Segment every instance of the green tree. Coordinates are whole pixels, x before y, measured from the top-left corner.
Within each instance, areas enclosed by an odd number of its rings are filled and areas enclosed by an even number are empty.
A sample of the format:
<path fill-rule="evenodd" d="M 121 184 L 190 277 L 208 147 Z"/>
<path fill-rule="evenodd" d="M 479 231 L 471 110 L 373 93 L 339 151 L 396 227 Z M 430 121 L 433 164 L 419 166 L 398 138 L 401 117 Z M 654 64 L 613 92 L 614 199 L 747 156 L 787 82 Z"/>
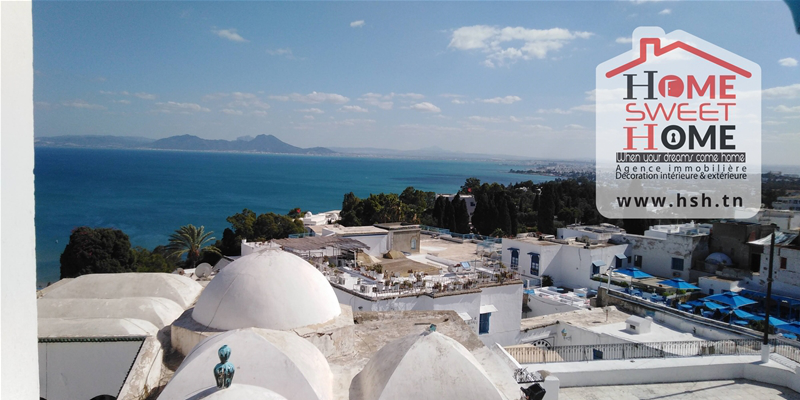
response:
<path fill-rule="evenodd" d="M 136 272 L 164 272 L 168 273 L 174 271 L 181 261 L 176 257 L 170 257 L 167 252 L 165 246 L 157 246 L 152 252 L 142 247 L 137 246 L 133 250 L 134 257 L 133 266 Z"/>
<path fill-rule="evenodd" d="M 253 224 L 255 223 L 257 216 L 255 212 L 245 208 L 241 213 L 238 213 L 228 217 L 226 221 L 230 223 L 233 229 L 235 235 L 241 238 L 249 238 L 253 236 Z"/>
<path fill-rule="evenodd" d="M 537 226 L 540 232 L 550 234 L 555 234 L 556 231 L 554 223 L 555 209 L 555 196 L 554 189 L 552 184 L 545 184 L 542 190 L 541 200 L 538 213 L 538 219 Z"/>
<path fill-rule="evenodd" d="M 302 221 L 285 216 L 272 213 L 265 213 L 258 216 L 253 226 L 253 235 L 250 237 L 245 237 L 245 239 L 259 241 L 266 241 L 274 239 L 279 239 L 286 238 L 291 234 L 304 233 L 305 229 Z"/>
<path fill-rule="evenodd" d="M 474 194 L 481 187 L 481 183 L 479 179 L 474 177 L 466 178 L 465 184 L 460 188 L 459 194 Z"/>
<path fill-rule="evenodd" d="M 60 258 L 60 268 L 61 278 L 73 278 L 81 275 L 95 273 L 110 273 L 133 272 L 134 268 L 133 263 L 134 257 L 128 236 L 120 230 L 111 228 L 98 228 L 94 229 L 84 226 L 75 229 L 71 234 L 69 242 Z"/>
<path fill-rule="evenodd" d="M 170 236 L 169 244 L 166 248 L 170 251 L 170 255 L 180 257 L 186 255 L 186 267 L 191 268 L 195 267 L 200 259 L 202 249 L 216 238 L 210 236 L 214 233 L 212 231 L 205 232 L 203 226 L 197 227 L 190 224 L 181 227 Z M 220 251 L 213 246 L 208 246 L 207 251 L 218 252 Z"/>
<path fill-rule="evenodd" d="M 470 219 L 468 211 L 467 206 L 466 200 L 463 199 L 462 200 L 458 194 L 454 200 L 455 220 L 455 231 L 458 233 L 466 234 L 470 233 Z M 456 203 L 456 198 L 458 200 Z"/>

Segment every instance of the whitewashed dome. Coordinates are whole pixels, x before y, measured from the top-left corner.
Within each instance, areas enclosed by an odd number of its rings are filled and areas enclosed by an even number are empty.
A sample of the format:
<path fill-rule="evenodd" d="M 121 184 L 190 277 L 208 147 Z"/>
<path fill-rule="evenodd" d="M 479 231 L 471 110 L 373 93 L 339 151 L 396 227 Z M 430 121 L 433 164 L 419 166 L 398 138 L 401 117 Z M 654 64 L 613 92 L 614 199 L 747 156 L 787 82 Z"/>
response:
<path fill-rule="evenodd" d="M 352 381 L 349 400 L 461 400 L 466 399 L 501 400 L 505 399 L 474 356 L 462 344 L 438 332 L 409 335 L 389 343 L 379 350 Z"/>
<path fill-rule="evenodd" d="M 218 392 L 227 392 L 241 385 L 264 388 L 290 400 L 332 400 L 333 376 L 328 363 L 323 354 L 311 343 L 293 333 L 253 328 L 249 328 L 224 332 L 210 337 L 202 341 L 189 353 L 159 397 L 160 400 L 204 398 L 208 395 L 217 391 L 213 370 L 214 366 L 219 363 L 218 349 L 226 344 L 231 350 L 229 361 L 234 365 L 235 371 L 230 388 Z M 233 398 L 242 399 L 251 399 L 244 397 L 217 397 L 221 399 Z"/>
<path fill-rule="evenodd" d="M 237 384 L 225 389 L 218 389 L 212 392 L 212 394 L 202 397 L 201 398 L 205 400 L 244 400 L 287 400 L 286 398 L 274 392 L 264 388 L 248 385 Z"/>
<path fill-rule="evenodd" d="M 341 308 L 333 289 L 321 272 L 299 257 L 282 250 L 270 249 L 244 256 L 229 264 L 211 280 L 198 299 L 191 316 L 197 322 L 212 328 L 227 330 L 252 327 L 279 330 L 288 330 L 328 322 L 341 314 Z"/>

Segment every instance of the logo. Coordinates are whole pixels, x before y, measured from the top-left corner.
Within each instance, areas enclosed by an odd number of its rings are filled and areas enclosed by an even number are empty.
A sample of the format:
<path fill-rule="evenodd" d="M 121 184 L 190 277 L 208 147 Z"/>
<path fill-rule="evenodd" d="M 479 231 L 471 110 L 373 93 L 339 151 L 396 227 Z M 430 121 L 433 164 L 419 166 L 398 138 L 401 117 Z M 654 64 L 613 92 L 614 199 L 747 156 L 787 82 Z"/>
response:
<path fill-rule="evenodd" d="M 597 208 L 606 218 L 749 218 L 756 214 L 761 204 L 761 71 L 757 64 L 678 29 L 668 34 L 658 27 L 639 27 L 633 33 L 632 49 L 597 66 L 596 73 L 596 150 Z"/>

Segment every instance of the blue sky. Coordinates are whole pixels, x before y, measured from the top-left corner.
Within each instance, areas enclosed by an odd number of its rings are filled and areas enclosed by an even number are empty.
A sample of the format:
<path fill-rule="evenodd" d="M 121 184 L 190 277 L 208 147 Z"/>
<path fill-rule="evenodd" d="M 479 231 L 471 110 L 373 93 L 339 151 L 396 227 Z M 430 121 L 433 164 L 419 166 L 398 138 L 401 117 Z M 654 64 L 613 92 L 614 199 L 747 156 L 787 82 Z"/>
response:
<path fill-rule="evenodd" d="M 65 2 L 34 1 L 35 135 L 120 135 L 159 138 L 187 133 L 210 139 L 234 139 L 244 135 L 272 134 L 293 145 L 415 149 L 434 145 L 453 151 L 504 154 L 542 158 L 592 158 L 594 154 L 594 111 L 592 95 L 596 65 L 630 49 L 629 37 L 636 26 L 658 25 L 668 32 L 679 28 L 760 64 L 762 71 L 764 164 L 797 164 L 800 147 L 800 37 L 795 33 L 788 7 L 782 2 L 693 2 L 643 1 L 533 2 Z"/>

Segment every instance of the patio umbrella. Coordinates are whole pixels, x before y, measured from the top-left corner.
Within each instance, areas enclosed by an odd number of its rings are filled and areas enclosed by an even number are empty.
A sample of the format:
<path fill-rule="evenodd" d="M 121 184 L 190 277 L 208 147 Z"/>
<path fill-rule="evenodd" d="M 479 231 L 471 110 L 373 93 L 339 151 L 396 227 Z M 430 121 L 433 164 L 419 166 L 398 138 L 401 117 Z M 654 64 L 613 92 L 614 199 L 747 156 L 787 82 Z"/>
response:
<path fill-rule="evenodd" d="M 703 302 L 703 306 L 711 310 L 722 309 L 720 308 L 725 308 L 724 306 L 711 302 Z"/>
<path fill-rule="evenodd" d="M 789 325 L 788 323 L 782 320 L 773 317 L 769 317 L 769 324 L 776 327 L 787 325 Z M 763 321 L 764 317 L 753 315 L 753 317 L 751 318 L 747 318 L 747 319 L 755 321 Z"/>
<path fill-rule="evenodd" d="M 699 290 L 700 288 L 685 281 L 683 279 L 675 278 L 676 279 L 671 279 L 658 282 L 660 284 L 666 285 L 677 289 L 686 290 Z"/>
<path fill-rule="evenodd" d="M 653 276 L 644 272 L 637 268 L 631 267 L 628 268 L 620 269 L 613 271 L 621 274 L 629 276 L 636 279 L 652 278 Z"/>
<path fill-rule="evenodd" d="M 736 309 L 732 310 L 732 314 L 741 319 L 755 319 L 760 318 L 755 315 L 742 310 Z"/>
<path fill-rule="evenodd" d="M 758 303 L 755 301 L 731 292 L 709 296 L 702 299 L 705 301 L 712 301 L 730 306 L 735 308 Z"/>

